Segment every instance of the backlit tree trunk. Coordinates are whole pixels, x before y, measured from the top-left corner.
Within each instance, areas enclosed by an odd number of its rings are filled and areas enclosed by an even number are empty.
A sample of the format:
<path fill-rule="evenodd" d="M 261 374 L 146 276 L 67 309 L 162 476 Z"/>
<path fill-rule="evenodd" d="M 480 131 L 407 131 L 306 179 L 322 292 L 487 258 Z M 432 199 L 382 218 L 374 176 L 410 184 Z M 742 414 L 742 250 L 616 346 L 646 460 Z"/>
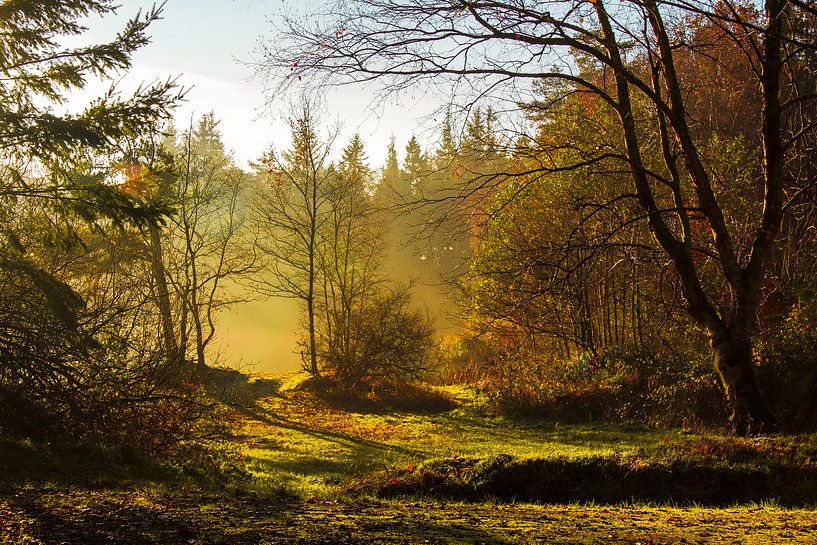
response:
<path fill-rule="evenodd" d="M 175 362 L 179 354 L 173 324 L 170 299 L 163 259 L 161 239 L 158 227 L 152 224 L 149 229 L 151 240 L 151 265 L 157 292 L 157 303 L 159 311 L 160 325 L 162 331 L 165 355 L 169 362 Z"/>
<path fill-rule="evenodd" d="M 723 389 L 728 410 L 730 423 L 737 434 L 744 435 L 761 432 L 770 428 L 774 424 L 774 419 L 758 387 L 755 377 L 751 338 L 747 332 L 741 332 L 733 328 L 725 328 L 710 335 L 713 363 Z"/>

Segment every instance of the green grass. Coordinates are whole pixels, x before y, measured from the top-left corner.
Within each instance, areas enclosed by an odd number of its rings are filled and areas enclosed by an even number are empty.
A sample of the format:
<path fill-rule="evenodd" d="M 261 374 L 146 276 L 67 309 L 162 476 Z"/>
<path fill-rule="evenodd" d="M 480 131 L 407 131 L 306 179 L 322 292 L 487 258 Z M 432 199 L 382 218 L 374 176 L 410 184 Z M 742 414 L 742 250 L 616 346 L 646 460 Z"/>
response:
<path fill-rule="evenodd" d="M 0 486 L 15 487 L 34 487 L 79 486 L 91 488 L 130 488 L 137 486 L 170 485 L 179 481 L 178 471 L 166 464 L 162 464 L 126 448 L 105 448 L 93 445 L 80 445 L 40 444 L 25 440 L 0 439 Z"/>
<path fill-rule="evenodd" d="M 817 535 L 817 520 L 813 511 L 782 509 L 770 505 L 726 509 L 632 506 L 477 504 L 401 501 L 270 500 L 253 496 L 240 497 L 174 494 L 155 495 L 133 492 L 105 492 L 90 494 L 84 491 L 31 491 L 10 495 L 0 494 L 0 544 L 30 545 L 64 543 L 137 545 L 164 544 L 364 544 L 558 544 L 669 545 L 692 544 L 813 544 Z"/>
<path fill-rule="evenodd" d="M 705 482 L 721 475 L 724 488 L 734 481 L 746 489 L 746 500 L 774 500 L 778 495 L 764 496 L 765 477 L 777 487 L 769 493 L 792 494 L 787 503 L 801 503 L 817 496 L 817 437 L 812 436 L 741 439 L 721 435 L 610 426 L 561 426 L 556 423 L 518 420 L 481 414 L 479 397 L 471 390 L 461 387 L 439 388 L 440 393 L 453 398 L 459 405 L 453 410 L 429 414 L 385 410 L 353 411 L 299 390 L 299 374 L 285 377 L 278 392 L 258 400 L 247 416 L 240 441 L 254 478 L 248 486 L 253 490 L 279 490 L 302 497 L 334 498 L 352 488 L 372 492 L 421 468 L 441 462 L 464 466 L 505 455 L 513 457 L 517 479 L 538 478 L 555 470 L 588 481 L 607 476 L 612 487 L 616 473 L 622 479 L 638 474 L 646 483 L 669 472 Z M 731 502 L 740 501 L 741 491 L 713 491 L 709 494 L 686 494 L 694 499 Z M 643 496 L 651 499 L 671 501 L 670 492 L 678 492 L 677 483 L 667 483 L 665 499 L 661 490 Z M 795 491 L 787 481 L 774 482 L 776 474 L 803 481 Z M 576 500 L 594 499 L 592 486 L 576 493 Z"/>
<path fill-rule="evenodd" d="M 57 448 L 11 441 L 0 442 L 0 545 L 62 543 L 142 545 L 161 544 L 350 544 L 354 543 L 525 544 L 530 543 L 635 545 L 817 543 L 817 513 L 807 504 L 793 509 L 772 501 L 740 502 L 727 508 L 708 505 L 675 504 L 672 500 L 603 503 L 578 497 L 554 504 L 520 503 L 477 495 L 465 503 L 456 498 L 465 488 L 450 487 L 438 495 L 390 486 L 392 478 L 405 482 L 425 471 L 438 471 L 450 483 L 478 491 L 499 466 L 501 478 L 516 475 L 518 487 L 557 472 L 567 476 L 563 484 L 574 485 L 587 477 L 589 469 L 603 467 L 602 477 L 609 479 L 622 466 L 628 475 L 646 471 L 672 472 L 685 465 L 720 472 L 765 472 L 773 476 L 782 468 L 805 472 L 817 470 L 817 439 L 812 436 L 739 439 L 710 434 L 605 426 L 566 426 L 483 415 L 479 395 L 467 388 L 445 388 L 437 392 L 455 399 L 454 410 L 416 411 L 389 409 L 373 404 L 319 398 L 305 390 L 301 374 L 240 380 L 233 397 L 244 402 L 237 414 L 233 446 L 242 450 L 250 478 L 224 481 L 217 488 L 184 476 L 183 468 L 152 463 L 125 451 L 88 448 Z M 466 464 L 474 466 L 473 475 L 461 476 Z"/>

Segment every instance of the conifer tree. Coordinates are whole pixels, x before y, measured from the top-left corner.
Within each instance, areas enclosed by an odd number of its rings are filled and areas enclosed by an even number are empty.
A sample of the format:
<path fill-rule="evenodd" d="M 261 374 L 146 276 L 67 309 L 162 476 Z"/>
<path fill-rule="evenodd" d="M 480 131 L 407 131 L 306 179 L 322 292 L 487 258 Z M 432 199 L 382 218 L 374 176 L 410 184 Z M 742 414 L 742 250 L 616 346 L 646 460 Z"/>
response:
<path fill-rule="evenodd" d="M 422 194 L 424 180 L 429 175 L 431 171 L 428 158 L 423 151 L 416 137 L 412 135 L 407 144 L 406 149 L 406 156 L 404 162 L 404 181 L 403 185 L 407 192 L 404 198 L 415 199 Z"/>
<path fill-rule="evenodd" d="M 89 365 L 103 365 L 107 347 L 101 347 L 95 335 L 115 320 L 110 312 L 87 309 L 87 302 L 70 283 L 71 273 L 58 265 L 60 257 L 87 247 L 83 241 L 115 226 L 157 226 L 171 211 L 161 198 L 146 203 L 138 189 L 144 185 L 146 170 L 126 158 L 137 159 L 123 149 L 157 138 L 158 127 L 169 119 L 182 94 L 173 81 L 139 87 L 131 96 L 123 96 L 114 88 L 76 113 L 59 113 L 58 109 L 91 80 L 111 81 L 130 69 L 133 53 L 149 43 L 147 28 L 160 17 L 161 7 L 134 16 L 111 42 L 74 47 L 62 45 L 85 32 L 84 19 L 112 14 L 118 6 L 109 0 L 16 0 L 0 2 L 0 191 L 0 317 L 0 429 L 15 407 L 27 407 L 26 412 L 46 415 L 49 425 L 62 428 L 70 415 L 81 415 L 79 398 L 88 399 L 101 375 L 110 378 L 122 370 L 98 369 L 96 376 L 87 372 Z M 106 382 L 105 392 L 117 391 Z"/>
<path fill-rule="evenodd" d="M 89 220 L 106 217 L 118 222 L 155 222 L 163 212 L 155 208 L 146 208 L 133 196 L 119 190 L 107 182 L 104 168 L 77 173 L 78 159 L 93 155 L 104 155 L 114 149 L 123 138 L 141 135 L 154 130 L 159 123 L 169 119 L 172 108 L 182 98 L 173 80 L 141 88 L 129 97 L 123 97 L 113 89 L 79 113 L 60 115 L 54 114 L 54 106 L 64 103 L 72 91 L 84 88 L 90 78 L 113 78 L 130 68 L 133 52 L 149 43 L 147 28 L 161 15 L 161 8 L 155 8 L 130 20 L 112 42 L 76 48 L 64 48 L 58 44 L 66 37 L 79 36 L 86 30 L 80 20 L 93 15 L 107 15 L 115 10 L 115 3 L 105 0 L 94 1 L 78 0 L 52 1 L 18 0 L 0 5 L 0 70 L 4 75 L 0 84 L 0 145 L 4 161 L 3 173 L 0 177 L 0 195 L 5 197 L 40 198 L 52 200 Z"/>
<path fill-rule="evenodd" d="M 223 161 L 227 160 L 221 133 L 219 129 L 220 122 L 215 116 L 215 112 L 211 111 L 204 114 L 200 117 L 192 134 L 192 143 L 197 153 L 210 159 L 216 161 Z"/>
<path fill-rule="evenodd" d="M 387 185 L 390 183 L 397 183 L 400 176 L 400 171 L 399 162 L 396 150 L 396 143 L 394 135 L 390 137 L 387 153 L 387 158 L 386 165 L 383 172 L 383 180 Z"/>
<path fill-rule="evenodd" d="M 398 204 L 402 201 L 402 195 L 406 193 L 405 189 L 401 187 L 403 177 L 396 149 L 396 141 L 393 135 L 389 139 L 386 162 L 381 172 L 380 179 L 375 190 L 375 202 L 381 207 L 385 209 L 391 208 Z"/>
<path fill-rule="evenodd" d="M 456 169 L 456 164 L 459 153 L 458 144 L 454 135 L 453 123 L 451 114 L 449 110 L 446 114 L 442 128 L 440 145 L 435 154 L 435 166 L 438 172 L 443 172 Z"/>
<path fill-rule="evenodd" d="M 36 201 L 58 216 L 79 218 L 91 224 L 110 221 L 116 224 L 154 225 L 170 210 L 158 200 L 148 205 L 137 195 L 112 184 L 112 164 L 107 160 L 125 138 L 134 139 L 155 131 L 160 123 L 169 119 L 173 107 L 182 97 L 173 81 L 140 88 L 130 97 L 124 98 L 113 89 L 78 113 L 59 115 L 54 112 L 55 106 L 64 103 L 72 92 L 84 88 L 90 78 L 109 79 L 129 69 L 133 52 L 149 43 L 147 27 L 160 17 L 161 7 L 133 17 L 112 42 L 75 48 L 66 48 L 59 45 L 64 38 L 81 35 L 86 29 L 79 21 L 93 15 L 103 16 L 116 10 L 113 2 L 76 0 L 56 1 L 17 0 L 0 5 L 0 120 L 0 219 L 13 216 L 20 200 Z M 21 234 L 4 227 L 0 232 L 0 262 L 3 270 L 25 271 L 42 279 L 41 287 L 51 293 L 49 299 L 62 316 L 67 308 L 61 300 L 67 290 L 54 287 L 58 281 L 36 267 L 26 255 Z M 53 232 L 54 240 L 70 240 L 76 236 L 69 220 Z"/>

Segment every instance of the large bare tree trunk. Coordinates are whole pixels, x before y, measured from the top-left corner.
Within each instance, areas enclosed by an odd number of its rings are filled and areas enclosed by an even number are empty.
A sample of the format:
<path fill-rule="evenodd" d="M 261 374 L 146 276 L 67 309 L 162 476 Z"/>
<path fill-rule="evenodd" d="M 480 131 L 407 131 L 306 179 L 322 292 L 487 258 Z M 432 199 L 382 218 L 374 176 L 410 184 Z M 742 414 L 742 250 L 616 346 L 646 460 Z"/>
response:
<path fill-rule="evenodd" d="M 711 334 L 710 338 L 713 362 L 725 395 L 725 399 L 729 413 L 729 421 L 735 433 L 743 436 L 768 431 L 774 424 L 774 419 L 758 387 L 753 363 L 751 339 L 750 335 L 744 332 L 734 332 L 727 329 Z"/>

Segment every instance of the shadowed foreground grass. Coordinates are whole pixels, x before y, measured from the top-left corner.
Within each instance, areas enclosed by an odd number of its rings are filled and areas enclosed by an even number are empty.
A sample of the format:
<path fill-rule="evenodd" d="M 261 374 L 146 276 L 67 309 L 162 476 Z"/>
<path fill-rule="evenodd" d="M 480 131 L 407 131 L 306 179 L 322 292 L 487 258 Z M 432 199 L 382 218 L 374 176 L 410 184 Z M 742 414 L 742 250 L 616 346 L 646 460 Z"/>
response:
<path fill-rule="evenodd" d="M 240 384 L 233 396 L 245 402 L 238 415 L 232 445 L 242 451 L 250 477 L 213 486 L 173 468 L 154 467 L 119 451 L 90 453 L 73 451 L 51 454 L 40 446 L 0 441 L 0 543 L 7 544 L 265 544 L 437 543 L 442 544 L 676 544 L 743 543 L 748 544 L 817 543 L 817 514 L 808 498 L 817 497 L 813 476 L 817 463 L 817 440 L 813 437 L 769 437 L 743 440 L 713 435 L 599 426 L 570 426 L 485 416 L 474 391 L 450 387 L 441 392 L 456 403 L 431 403 L 432 410 L 387 409 L 373 403 L 322 399 L 299 389 L 302 376 L 292 375 Z M 701 496 L 713 501 L 696 505 L 659 494 L 655 503 L 644 502 L 639 487 L 655 492 L 683 467 L 704 468 L 701 479 L 686 484 L 691 491 L 713 489 L 712 475 L 747 475 L 770 480 L 742 490 L 756 490 L 755 501 L 727 501 L 719 493 Z M 775 494 L 788 491 L 777 475 L 784 469 L 801 496 L 786 509 Z M 537 505 L 542 490 L 554 493 L 559 503 Z M 599 490 L 625 491 L 624 495 L 600 497 Z M 521 498 L 534 503 L 513 503 Z M 524 490 L 539 491 L 531 497 Z"/>
<path fill-rule="evenodd" d="M 149 495 L 137 493 L 99 493 L 39 490 L 0 497 L 0 543 L 33 544 L 47 543 L 144 545 L 157 544 L 379 544 L 569 544 L 584 543 L 642 545 L 707 543 L 742 544 L 816 543 L 817 521 L 813 511 L 759 507 L 728 509 L 576 506 L 548 506 L 480 503 L 474 504 L 372 500 L 351 501 L 315 500 L 270 500 L 251 495 L 238 498 L 201 495 Z"/>

